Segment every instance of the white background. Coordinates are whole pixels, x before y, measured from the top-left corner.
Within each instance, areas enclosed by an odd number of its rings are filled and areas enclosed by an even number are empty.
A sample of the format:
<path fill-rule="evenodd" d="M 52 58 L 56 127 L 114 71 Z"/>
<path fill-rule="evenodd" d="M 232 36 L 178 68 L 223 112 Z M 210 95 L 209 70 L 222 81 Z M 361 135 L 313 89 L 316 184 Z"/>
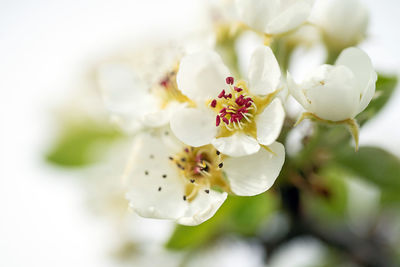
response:
<path fill-rule="evenodd" d="M 104 251 L 108 243 L 104 224 L 87 214 L 83 201 L 83 195 L 69 173 L 64 173 L 48 166 L 41 160 L 47 143 L 54 132 L 47 112 L 71 93 L 73 81 L 84 71 L 90 62 L 119 44 L 134 41 L 151 34 L 165 34 L 176 31 L 187 31 L 196 10 L 195 1 L 181 0 L 149 0 L 145 1 L 131 0 L 77 0 L 73 1 L 39 0 L 0 0 L 0 153 L 0 266 L 14 267 L 19 266 L 66 266 L 100 267 L 108 264 Z M 399 35 L 399 0 L 365 0 L 371 11 L 371 26 L 369 32 L 369 41 L 361 45 L 371 57 L 377 69 L 396 74 L 400 68 Z M 366 126 L 361 136 L 361 144 L 380 144 L 400 156 L 400 93 L 398 90 L 387 108 L 373 121 Z"/>

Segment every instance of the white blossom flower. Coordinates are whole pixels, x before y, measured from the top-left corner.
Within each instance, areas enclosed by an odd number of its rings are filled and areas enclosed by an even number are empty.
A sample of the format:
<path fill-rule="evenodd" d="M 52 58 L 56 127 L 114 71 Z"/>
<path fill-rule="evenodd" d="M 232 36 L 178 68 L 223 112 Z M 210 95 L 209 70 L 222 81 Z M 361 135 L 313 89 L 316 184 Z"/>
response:
<path fill-rule="evenodd" d="M 177 77 L 178 88 L 196 104 L 183 109 L 171 116 L 171 129 L 178 138 L 188 145 L 196 147 L 212 143 L 222 153 L 232 156 L 242 156 L 255 153 L 260 149 L 260 145 L 269 146 L 276 140 L 280 133 L 284 118 L 284 112 L 280 99 L 272 99 L 278 90 L 281 74 L 277 61 L 269 47 L 259 47 L 254 52 L 250 61 L 248 76 L 249 86 L 243 81 L 234 81 L 219 55 L 212 51 L 204 51 L 184 57 L 181 62 Z"/>
<path fill-rule="evenodd" d="M 124 55 L 117 58 L 100 64 L 97 70 L 97 80 L 105 103 L 107 108 L 110 112 L 113 120 L 129 133 L 132 133 L 145 126 L 154 127 L 158 127 L 167 124 L 172 113 L 176 109 L 185 104 L 189 100 L 177 89 L 176 82 L 176 74 L 177 64 L 182 55 L 179 49 L 174 49 L 167 45 L 158 47 L 151 47 L 147 49 L 140 50 L 132 55 Z"/>
<path fill-rule="evenodd" d="M 357 125 L 354 120 L 355 116 L 365 109 L 374 95 L 377 76 L 370 59 L 366 53 L 357 48 L 352 47 L 344 50 L 340 55 L 334 65 L 322 65 L 315 70 L 300 84 L 296 84 L 288 73 L 288 87 L 293 97 L 306 109 L 307 113 L 303 113 L 299 121 L 305 118 L 314 118 L 328 122 L 344 123 L 349 125 L 358 145 L 358 132 Z"/>
<path fill-rule="evenodd" d="M 280 171 L 284 162 L 285 152 L 282 144 L 275 142 L 270 146 L 273 153 L 261 148 L 256 154 L 242 157 L 229 157 L 216 150 L 213 146 L 209 145 L 198 147 L 190 147 L 177 140 L 169 129 L 153 129 L 152 131 L 139 133 L 135 138 L 132 157 L 125 177 L 127 189 L 127 197 L 133 210 L 143 217 L 166 219 L 170 219 L 185 225 L 197 225 L 212 217 L 227 197 L 227 192 L 245 196 L 255 195 L 264 192 L 272 186 Z"/>
<path fill-rule="evenodd" d="M 269 34 L 278 34 L 287 32 L 296 28 L 306 21 L 310 14 L 315 0 L 237 0 L 236 3 L 238 12 L 243 22 L 244 22 L 249 26 L 257 31 Z"/>
<path fill-rule="evenodd" d="M 310 20 L 322 29 L 325 40 L 329 46 L 339 51 L 344 48 L 356 45 L 358 43 L 365 37 L 368 23 L 368 11 L 365 5 L 360 0 L 326 0 L 317 2 L 315 9 Z"/>

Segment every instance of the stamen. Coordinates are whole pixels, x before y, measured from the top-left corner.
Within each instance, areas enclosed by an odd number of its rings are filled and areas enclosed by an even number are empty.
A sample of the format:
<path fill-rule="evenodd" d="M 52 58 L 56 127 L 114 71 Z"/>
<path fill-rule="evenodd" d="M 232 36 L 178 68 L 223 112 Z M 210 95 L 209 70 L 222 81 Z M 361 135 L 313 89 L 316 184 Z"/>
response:
<path fill-rule="evenodd" d="M 216 118 L 216 126 L 219 126 L 221 121 L 221 119 L 219 115 L 217 115 Z"/>
<path fill-rule="evenodd" d="M 230 85 L 233 85 L 234 81 L 234 78 L 232 77 L 227 77 L 226 79 L 226 83 Z"/>
<path fill-rule="evenodd" d="M 212 99 L 211 106 L 213 108 L 215 108 L 217 104 L 217 100 L 215 98 L 213 101 Z"/>

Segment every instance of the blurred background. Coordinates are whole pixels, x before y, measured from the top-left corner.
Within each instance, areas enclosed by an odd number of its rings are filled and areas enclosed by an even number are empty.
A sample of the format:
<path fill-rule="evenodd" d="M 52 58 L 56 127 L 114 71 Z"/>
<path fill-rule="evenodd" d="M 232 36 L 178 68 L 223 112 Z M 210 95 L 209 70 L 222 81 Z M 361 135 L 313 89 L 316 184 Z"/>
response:
<path fill-rule="evenodd" d="M 134 266 L 175 266 L 183 256 L 179 253 L 166 253 L 159 245 L 168 240 L 174 228 L 173 223 L 139 218 L 132 214 L 128 221 L 116 220 L 117 215 L 105 219 L 99 215 L 108 204 L 102 205 L 102 191 L 110 190 L 106 183 L 93 188 L 89 178 L 115 173 L 115 166 L 123 166 L 123 161 L 128 153 L 126 143 L 117 144 L 114 149 L 118 151 L 101 163 L 85 168 L 64 168 L 49 164 L 46 158 L 60 130 L 60 120 L 68 120 L 83 113 L 100 121 L 106 116 L 100 105 L 101 99 L 82 89 L 87 85 L 87 76 L 93 66 L 103 59 L 122 51 L 132 49 L 154 39 L 181 40 L 195 29 L 201 29 L 205 25 L 205 1 L 163 0 L 119 0 L 109 1 L 103 0 L 57 1 L 41 0 L 0 0 L 0 114 L 1 120 L 0 143 L 0 266 L 76 266 L 93 267 L 129 265 Z M 368 53 L 379 72 L 397 75 L 400 68 L 399 32 L 396 27 L 400 22 L 398 15 L 400 4 L 398 0 L 363 0 L 370 12 L 370 22 L 367 39 L 360 46 Z M 212 244 L 199 256 L 193 255 L 193 266 L 263 266 L 264 252 L 257 242 L 244 241 L 234 236 L 229 236 Z M 373 145 L 382 147 L 400 157 L 400 91 L 396 90 L 389 102 L 381 112 L 363 127 L 360 138 L 362 145 Z M 302 238 L 287 245 L 284 250 L 277 252 L 270 262 L 270 266 L 317 266 L 325 252 L 319 241 L 311 238 Z M 379 193 L 356 184 L 352 188 L 357 196 L 349 205 L 375 205 L 373 200 Z M 132 250 L 131 240 L 126 235 L 127 231 L 133 235 L 133 239 L 145 242 L 146 251 L 140 252 L 134 264 L 116 260 Z M 100 127 L 98 131 L 108 141 L 119 134 L 105 130 Z M 276 216 L 271 224 L 279 224 L 280 217 Z M 125 237 L 127 241 L 121 247 L 119 241 Z M 113 168 L 108 166 L 103 162 L 113 162 Z M 77 182 L 84 176 L 87 182 Z"/>

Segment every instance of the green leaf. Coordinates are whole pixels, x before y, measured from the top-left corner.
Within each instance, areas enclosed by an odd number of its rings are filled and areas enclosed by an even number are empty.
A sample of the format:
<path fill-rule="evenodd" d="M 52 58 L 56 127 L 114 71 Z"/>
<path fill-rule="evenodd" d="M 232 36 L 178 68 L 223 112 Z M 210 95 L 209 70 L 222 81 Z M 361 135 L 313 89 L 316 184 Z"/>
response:
<path fill-rule="evenodd" d="M 395 190 L 400 190 L 400 160 L 392 154 L 380 148 L 374 147 L 361 147 L 357 153 L 351 147 L 345 147 L 336 152 L 335 161 L 352 173 L 357 176 L 363 177 L 381 188 Z"/>
<path fill-rule="evenodd" d="M 368 106 L 362 113 L 357 116 L 357 120 L 361 126 L 362 125 L 374 116 L 383 108 L 390 98 L 397 84 L 397 76 L 392 76 L 378 75 L 378 79 L 376 85 L 376 94 L 375 96 Z"/>
<path fill-rule="evenodd" d="M 345 179 L 346 175 L 342 170 L 333 166 L 329 166 L 321 170 L 318 175 L 318 179 L 313 182 L 313 188 L 319 188 L 319 194 L 303 191 L 302 196 L 306 205 L 306 209 L 312 212 L 315 216 L 315 218 L 319 218 L 326 223 L 334 223 L 339 220 L 342 220 L 347 214 L 347 209 L 348 193 L 347 186 L 344 179 Z"/>
<path fill-rule="evenodd" d="M 84 122 L 76 123 L 69 123 L 65 125 L 63 130 L 53 146 L 51 147 L 46 156 L 47 161 L 53 164 L 65 167 L 79 167 L 93 163 L 101 158 L 102 153 L 106 151 L 104 148 L 112 142 L 121 137 L 123 135 L 108 124 L 102 125 L 89 120 Z"/>
<path fill-rule="evenodd" d="M 177 225 L 174 232 L 165 246 L 169 249 L 177 250 L 195 248 L 204 245 L 209 241 L 225 233 L 236 233 L 244 235 L 254 235 L 263 221 L 264 222 L 276 207 L 276 199 L 269 192 L 252 197 L 247 197 L 229 196 L 223 205 L 211 219 L 197 226 L 187 226 Z"/>
<path fill-rule="evenodd" d="M 363 178 L 375 184 L 381 191 L 381 202 L 383 205 L 392 204 L 400 205 L 400 194 L 398 193 L 400 189 L 400 159 L 388 152 L 380 148 L 374 147 L 361 147 L 358 152 L 354 152 L 352 149 L 347 147 L 348 148 L 342 148 L 338 151 L 336 151 L 335 160 L 340 166 L 352 174 Z"/>

